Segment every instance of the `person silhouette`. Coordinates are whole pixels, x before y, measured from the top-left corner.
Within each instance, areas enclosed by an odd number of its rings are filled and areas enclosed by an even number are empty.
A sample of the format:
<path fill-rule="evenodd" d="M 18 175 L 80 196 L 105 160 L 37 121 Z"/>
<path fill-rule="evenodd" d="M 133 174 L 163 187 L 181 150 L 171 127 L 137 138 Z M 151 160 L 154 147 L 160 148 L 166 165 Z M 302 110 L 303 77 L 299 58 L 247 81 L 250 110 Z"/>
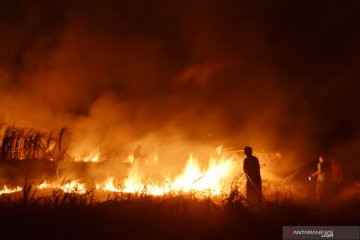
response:
<path fill-rule="evenodd" d="M 311 174 L 311 177 L 313 177 L 317 176 L 316 189 L 315 188 L 316 197 L 316 201 L 317 203 L 321 203 L 323 200 L 326 194 L 327 187 L 327 183 L 329 179 L 329 168 L 328 164 L 325 160 L 323 156 L 319 156 L 319 160 L 317 168 L 317 171 Z"/>
<path fill-rule="evenodd" d="M 244 152 L 246 156 L 245 160 L 244 158 L 243 170 L 245 174 L 247 179 L 246 184 L 246 196 L 249 202 L 255 204 L 260 203 L 262 200 L 262 185 L 260 171 L 260 167 L 258 158 L 252 155 L 252 149 L 249 145 L 244 148 Z"/>
<path fill-rule="evenodd" d="M 134 163 L 139 164 L 144 164 L 145 160 L 145 157 L 146 159 L 147 155 L 143 154 L 142 150 L 142 146 L 139 144 L 135 150 L 133 155 L 134 157 Z"/>

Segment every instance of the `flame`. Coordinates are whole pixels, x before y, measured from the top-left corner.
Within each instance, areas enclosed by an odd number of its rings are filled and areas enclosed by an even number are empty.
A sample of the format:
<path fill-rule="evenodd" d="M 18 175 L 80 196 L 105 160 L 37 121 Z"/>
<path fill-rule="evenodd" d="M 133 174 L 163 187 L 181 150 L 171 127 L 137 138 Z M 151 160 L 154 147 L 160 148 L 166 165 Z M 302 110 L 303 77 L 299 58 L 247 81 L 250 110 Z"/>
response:
<path fill-rule="evenodd" d="M 203 171 L 199 168 L 198 160 L 191 155 L 189 160 L 186 166 L 184 173 L 176 179 L 173 185 L 173 188 L 178 191 L 190 192 L 191 190 L 200 191 L 209 191 L 213 195 L 220 195 L 222 187 L 222 182 L 227 176 L 231 175 L 234 169 L 235 163 L 231 158 L 229 159 L 220 158 L 219 160 L 212 158 L 210 160 L 209 166 L 207 170 Z"/>
<path fill-rule="evenodd" d="M 87 191 L 85 184 L 81 183 L 77 180 L 72 180 L 62 185 L 61 184 L 51 183 L 47 181 L 44 181 L 36 187 L 40 190 L 49 189 L 61 189 L 63 192 L 68 193 L 85 194 Z"/>
<path fill-rule="evenodd" d="M 109 177 L 111 178 L 108 178 L 103 189 L 104 191 L 117 192 L 121 192 L 121 189 L 115 187 L 114 184 L 113 179 L 114 181 L 114 177 Z M 100 186 L 99 184 L 97 187 Z"/>
<path fill-rule="evenodd" d="M 159 158 L 158 154 L 155 154 L 154 159 L 154 163 L 159 163 Z"/>
<path fill-rule="evenodd" d="M 216 148 L 216 152 L 218 156 L 221 156 L 223 152 L 223 146 L 221 146 L 223 145 L 219 146 Z"/>
<path fill-rule="evenodd" d="M 108 177 L 104 182 L 95 182 L 95 189 L 107 192 L 117 192 L 140 194 L 144 193 L 150 195 L 156 196 L 168 194 L 200 193 L 206 196 L 217 196 L 226 191 L 226 187 L 230 187 L 230 183 L 233 178 L 237 164 L 234 154 L 227 153 L 221 146 L 216 149 L 214 156 L 210 157 L 208 164 L 206 168 L 202 168 L 199 160 L 191 153 L 182 172 L 177 177 L 165 177 L 157 181 L 147 178 L 143 170 L 143 166 L 139 163 L 133 163 L 126 178 L 120 182 L 115 183 L 114 176 Z M 64 184 L 61 184 L 44 181 L 36 187 L 40 190 L 49 189 L 61 189 L 64 193 L 85 194 L 87 191 L 86 185 L 77 180 L 72 180 Z M 85 161 L 98 161 L 100 153 L 98 148 L 85 158 L 82 159 Z M 10 193 L 23 190 L 21 187 L 10 189 L 4 186 L 4 190 L 0 191 L 0 195 L 6 193 Z M 157 153 L 154 158 L 154 164 L 158 163 L 159 157 Z"/>
<path fill-rule="evenodd" d="M 14 188 L 8 188 L 5 184 L 2 191 L 1 189 L 0 192 L 0 196 L 3 194 L 8 194 L 22 191 L 22 187 L 18 186 Z"/>
<path fill-rule="evenodd" d="M 208 192 L 212 195 L 220 195 L 223 187 L 223 181 L 225 181 L 227 177 L 232 175 L 236 165 L 234 160 L 232 157 L 226 158 L 222 156 L 218 159 L 214 158 L 210 158 L 209 165 L 207 169 L 203 171 L 201 170 L 197 159 L 191 155 L 183 173 L 176 179 L 172 185 L 172 189 L 176 191 L 189 192 L 193 190 L 194 191 Z"/>
<path fill-rule="evenodd" d="M 50 183 L 46 181 L 43 181 L 42 183 L 37 186 L 37 188 L 41 190 L 44 189 L 50 188 L 54 188 L 54 184 Z"/>
<path fill-rule="evenodd" d="M 130 154 L 131 155 L 128 155 L 127 161 L 124 161 L 130 163 L 132 163 L 130 164 L 134 163 L 135 157 L 134 159 L 134 155 Z"/>
<path fill-rule="evenodd" d="M 222 151 L 222 147 L 217 148 L 217 149 L 217 157 L 210 158 L 209 164 L 207 170 L 202 170 L 199 163 L 199 160 L 191 154 L 182 173 L 177 177 L 173 179 L 169 178 L 166 178 L 159 184 L 144 181 L 144 178 L 138 165 L 134 164 L 130 170 L 128 176 L 124 182 L 124 188 L 122 189 L 115 187 L 113 183 L 113 177 L 108 179 L 103 190 L 113 192 L 140 193 L 144 193 L 157 196 L 158 195 L 163 195 L 169 193 L 173 193 L 177 194 L 182 193 L 187 193 L 194 191 L 206 193 L 212 195 L 221 195 L 224 185 L 223 183 L 231 176 L 232 176 L 236 165 L 234 157 L 230 156 L 225 156 Z"/>
<path fill-rule="evenodd" d="M 54 149 L 56 145 L 56 143 L 55 142 L 51 142 L 48 147 L 46 151 L 46 153 L 48 153 L 54 150 Z"/>
<path fill-rule="evenodd" d="M 60 185 L 60 189 L 64 191 L 66 193 L 70 193 L 85 194 L 86 192 L 85 184 L 80 183 L 76 180 L 73 180 L 69 182 L 61 186 Z"/>
<path fill-rule="evenodd" d="M 92 151 L 87 155 L 82 157 L 78 157 L 73 160 L 76 162 L 99 162 L 100 160 L 100 151 L 98 146 L 97 148 Z"/>
<path fill-rule="evenodd" d="M 124 183 L 124 187 L 123 192 L 130 193 L 140 193 L 144 191 L 144 184 L 143 177 L 140 171 L 139 170 L 139 165 L 135 163 L 132 167 L 129 172 L 129 176 L 126 179 Z"/>

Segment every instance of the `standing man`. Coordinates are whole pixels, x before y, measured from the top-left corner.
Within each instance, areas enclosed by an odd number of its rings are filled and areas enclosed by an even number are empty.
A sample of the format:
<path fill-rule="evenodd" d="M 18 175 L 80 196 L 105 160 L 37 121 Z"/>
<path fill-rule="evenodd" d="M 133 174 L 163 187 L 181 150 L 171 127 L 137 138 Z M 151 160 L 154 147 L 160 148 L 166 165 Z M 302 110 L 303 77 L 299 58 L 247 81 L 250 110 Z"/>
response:
<path fill-rule="evenodd" d="M 317 171 L 310 175 L 313 177 L 317 176 L 316 191 L 316 199 L 317 203 L 320 203 L 323 199 L 325 194 L 326 188 L 326 184 L 329 172 L 328 169 L 328 164 L 327 164 L 322 156 L 319 156 L 319 160 L 318 164 Z"/>
<path fill-rule="evenodd" d="M 147 155 L 143 154 L 142 150 L 142 146 L 139 144 L 135 150 L 133 155 L 134 157 L 134 163 L 138 165 L 141 165 L 145 163 L 145 157 L 146 159 Z"/>
<path fill-rule="evenodd" d="M 262 187 L 260 171 L 260 167 L 258 158 L 252 155 L 252 149 L 249 145 L 244 148 L 244 152 L 246 156 L 245 161 L 244 159 L 243 169 L 247 179 L 246 186 L 246 196 L 249 201 L 254 204 L 260 203 L 262 200 Z"/>

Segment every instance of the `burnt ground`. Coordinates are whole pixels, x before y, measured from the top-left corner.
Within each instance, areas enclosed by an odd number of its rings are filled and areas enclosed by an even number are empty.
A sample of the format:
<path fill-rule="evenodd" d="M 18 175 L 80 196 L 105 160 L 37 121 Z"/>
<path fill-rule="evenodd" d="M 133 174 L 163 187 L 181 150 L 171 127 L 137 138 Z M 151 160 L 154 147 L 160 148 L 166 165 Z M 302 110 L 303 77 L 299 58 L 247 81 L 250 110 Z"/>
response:
<path fill-rule="evenodd" d="M 120 176 L 125 176 L 130 165 L 126 163 L 118 162 L 101 162 L 97 163 L 85 162 L 63 161 L 57 162 L 38 160 L 14 160 L 0 160 L 0 186 L 5 185 L 15 186 L 24 183 L 25 179 L 29 182 L 35 182 L 39 183 L 45 180 L 50 181 L 60 179 L 62 180 L 75 179 L 83 180 L 88 182 L 94 180 L 94 174 L 90 174 L 96 171 L 96 177 L 102 179 L 107 177 L 106 173 L 110 170 L 115 172 Z"/>
<path fill-rule="evenodd" d="M 136 195 L 118 194 L 108 195 L 100 202 L 91 192 L 85 195 L 65 194 L 60 191 L 53 191 L 44 196 L 40 196 L 32 186 L 25 184 L 22 192 L 0 196 L 0 239 L 198 239 L 282 239 L 282 226 L 303 225 L 357 225 L 360 208 L 359 194 L 354 194 L 350 197 L 334 203 L 331 198 L 318 205 L 308 203 L 299 203 L 294 196 L 278 201 L 271 200 L 256 206 L 249 206 L 240 193 L 230 200 L 225 197 L 221 200 L 205 199 L 199 199 L 192 195 L 152 197 L 145 195 Z M 23 181 L 25 175 L 28 182 L 38 179 L 51 179 L 56 177 L 58 166 L 51 162 L 1 161 L 2 184 Z M 72 174 L 80 176 L 87 169 L 91 169 L 91 164 L 72 163 L 61 167 L 74 170 Z M 123 170 L 127 166 L 118 166 Z"/>
<path fill-rule="evenodd" d="M 216 203 L 210 199 L 200 199 L 190 196 L 177 196 L 151 197 L 144 195 L 133 196 L 127 195 L 113 195 L 103 202 L 95 202 L 91 194 L 84 196 L 54 193 L 51 197 L 32 197 L 30 192 L 23 191 L 22 193 L 0 196 L 0 225 L 1 239 L 281 239 L 282 225 L 358 225 L 358 215 L 360 211 L 360 201 L 356 199 L 349 200 L 345 203 L 336 205 L 303 205 L 292 202 L 272 203 L 265 203 L 250 209 L 241 201 L 225 201 Z"/>

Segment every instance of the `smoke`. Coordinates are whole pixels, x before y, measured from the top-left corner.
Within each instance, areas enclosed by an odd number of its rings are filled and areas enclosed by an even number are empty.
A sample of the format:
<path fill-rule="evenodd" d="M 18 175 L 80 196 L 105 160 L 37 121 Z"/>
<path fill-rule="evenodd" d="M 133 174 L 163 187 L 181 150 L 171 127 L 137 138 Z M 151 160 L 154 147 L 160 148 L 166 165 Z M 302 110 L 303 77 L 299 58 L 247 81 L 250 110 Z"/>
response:
<path fill-rule="evenodd" d="M 234 1 L 223 3 L 212 1 L 179 2 L 155 1 L 65 1 L 55 4 L 40 0 L 30 3 L 23 1 L 7 1 L 1 10 L 0 71 L 0 121 L 48 130 L 65 126 L 73 133 L 72 155 L 99 147 L 103 157 L 114 160 L 125 157 L 140 143 L 149 153 L 160 147 L 166 156 L 168 151 L 189 153 L 198 148 L 207 148 L 222 144 L 237 149 L 250 144 L 259 152 L 282 153 L 283 158 L 274 164 L 286 174 L 310 162 L 321 152 L 327 152 L 340 160 L 345 157 L 355 165 L 354 146 L 359 140 L 359 113 L 355 104 L 359 99 L 356 93 L 359 57 L 359 34 L 355 30 L 359 3 L 350 3 L 340 8 L 326 1 L 316 4 L 280 1 L 266 5 Z"/>

